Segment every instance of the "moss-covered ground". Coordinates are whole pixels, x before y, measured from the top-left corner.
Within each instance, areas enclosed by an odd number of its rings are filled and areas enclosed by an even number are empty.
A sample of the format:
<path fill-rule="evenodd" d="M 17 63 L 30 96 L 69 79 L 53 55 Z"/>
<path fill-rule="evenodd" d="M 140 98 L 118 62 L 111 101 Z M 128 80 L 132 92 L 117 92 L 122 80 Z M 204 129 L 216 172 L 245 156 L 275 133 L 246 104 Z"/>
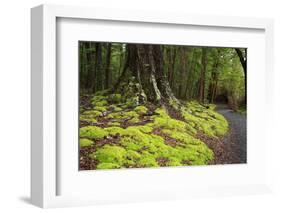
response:
<path fill-rule="evenodd" d="M 180 111 L 181 115 L 181 119 L 172 118 L 164 107 L 157 107 L 150 104 L 145 106 L 136 104 L 122 100 L 121 95 L 115 94 L 108 96 L 99 93 L 93 96 L 81 96 L 80 111 L 80 169 L 109 169 L 172 166 L 206 165 L 213 161 L 214 157 L 214 152 L 201 140 L 196 136 L 200 133 L 210 138 L 217 138 L 226 134 L 228 130 L 228 124 L 223 116 L 214 111 L 215 105 L 208 105 L 204 106 L 194 101 L 184 104 Z"/>

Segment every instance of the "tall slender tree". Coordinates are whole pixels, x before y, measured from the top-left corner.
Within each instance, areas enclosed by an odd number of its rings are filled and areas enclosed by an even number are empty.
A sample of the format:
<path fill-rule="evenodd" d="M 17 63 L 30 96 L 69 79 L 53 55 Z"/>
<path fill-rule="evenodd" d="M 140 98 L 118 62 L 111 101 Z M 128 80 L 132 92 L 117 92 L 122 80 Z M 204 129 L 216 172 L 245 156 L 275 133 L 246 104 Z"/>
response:
<path fill-rule="evenodd" d="M 200 82 L 199 85 L 199 101 L 203 103 L 205 102 L 205 77 L 206 73 L 207 59 L 206 55 L 207 50 L 206 48 L 202 48 L 201 66 Z"/>
<path fill-rule="evenodd" d="M 111 84 L 112 77 L 110 65 L 111 61 L 111 43 L 108 43 L 107 46 L 106 60 L 105 69 L 105 84 L 104 84 L 106 89 L 109 88 L 109 87 Z"/>

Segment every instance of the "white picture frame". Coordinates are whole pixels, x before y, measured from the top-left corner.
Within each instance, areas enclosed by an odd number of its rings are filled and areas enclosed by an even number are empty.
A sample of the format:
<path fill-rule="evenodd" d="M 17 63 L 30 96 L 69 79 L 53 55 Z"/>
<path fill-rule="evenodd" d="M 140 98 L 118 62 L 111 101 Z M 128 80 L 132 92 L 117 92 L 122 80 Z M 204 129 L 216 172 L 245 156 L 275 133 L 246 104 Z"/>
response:
<path fill-rule="evenodd" d="M 249 76 L 250 80 L 263 83 L 265 87 L 258 85 L 265 102 L 248 116 L 254 118 L 256 111 L 265 112 L 264 105 L 272 107 L 270 92 L 273 87 L 272 83 L 273 75 L 273 21 L 269 19 L 226 17 L 165 13 L 146 11 L 124 11 L 105 8 L 90 8 L 67 6 L 42 5 L 31 9 L 31 25 L 32 83 L 32 116 L 31 121 L 32 125 L 31 162 L 31 197 L 32 203 L 43 208 L 69 206 L 99 204 L 99 203 L 134 202 L 149 200 L 160 200 L 215 195 L 224 195 L 262 193 L 270 191 L 270 179 L 271 175 L 269 161 L 266 161 L 266 154 L 262 147 L 268 147 L 270 143 L 265 131 L 258 136 L 264 140 L 255 149 L 252 154 L 262 153 L 263 166 L 257 169 L 253 162 L 254 168 L 229 166 L 222 171 L 218 166 L 212 166 L 212 170 L 217 172 L 219 177 L 227 173 L 231 174 L 237 172 L 259 174 L 263 174 L 261 178 L 257 178 L 252 184 L 248 181 L 241 180 L 231 184 L 227 182 L 213 185 L 207 183 L 202 185 L 199 181 L 182 187 L 174 186 L 165 186 L 163 181 L 150 191 L 143 186 L 145 190 L 137 189 L 128 189 L 114 188 L 111 192 L 107 188 L 103 193 L 100 188 L 92 195 L 83 195 L 86 189 L 80 193 L 61 194 L 59 189 L 62 181 L 60 175 L 63 165 L 59 164 L 60 154 L 57 144 L 58 136 L 57 128 L 58 110 L 58 90 L 60 82 L 57 77 L 58 63 L 58 28 L 60 19 L 93 21 L 118 23 L 117 27 L 125 23 L 130 23 L 146 25 L 152 24 L 158 28 L 172 29 L 176 27 L 194 26 L 203 29 L 221 29 L 228 32 L 243 30 L 262 32 L 262 36 L 256 42 L 263 41 L 261 59 L 260 77 Z M 193 179 L 196 180 L 198 174 L 206 175 L 207 168 L 199 169 L 193 168 L 187 172 L 185 168 L 145 169 L 147 171 L 136 170 L 124 171 L 120 173 L 113 171 L 98 174 L 99 178 L 107 178 L 116 175 L 120 178 L 141 178 L 151 177 L 157 184 L 157 177 L 163 180 L 188 174 L 195 173 Z M 269 114 L 264 114 L 263 120 L 264 126 L 258 125 L 251 128 L 258 130 L 265 126 L 268 130 L 271 124 Z M 249 92 L 253 91 L 257 85 L 250 84 Z M 206 42 L 200 45 L 217 45 Z M 90 174 L 85 180 L 91 179 L 94 174 Z M 77 186 L 77 182 L 73 182 L 73 186 Z M 79 189 L 73 187 L 73 192 Z M 148 41 L 144 39 L 138 42 Z M 106 37 L 105 40 L 111 39 Z"/>

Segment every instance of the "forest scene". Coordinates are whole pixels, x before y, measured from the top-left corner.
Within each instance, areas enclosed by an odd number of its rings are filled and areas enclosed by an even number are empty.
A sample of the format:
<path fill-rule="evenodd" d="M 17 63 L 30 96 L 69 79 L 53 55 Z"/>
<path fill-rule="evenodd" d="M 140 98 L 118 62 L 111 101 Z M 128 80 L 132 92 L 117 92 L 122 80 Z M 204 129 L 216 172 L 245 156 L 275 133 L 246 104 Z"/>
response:
<path fill-rule="evenodd" d="M 247 84 L 247 48 L 215 47 L 201 47 L 151 44 L 138 44 L 79 41 L 79 170 L 86 170 L 141 168 L 225 164 L 247 163 L 246 139 Z"/>

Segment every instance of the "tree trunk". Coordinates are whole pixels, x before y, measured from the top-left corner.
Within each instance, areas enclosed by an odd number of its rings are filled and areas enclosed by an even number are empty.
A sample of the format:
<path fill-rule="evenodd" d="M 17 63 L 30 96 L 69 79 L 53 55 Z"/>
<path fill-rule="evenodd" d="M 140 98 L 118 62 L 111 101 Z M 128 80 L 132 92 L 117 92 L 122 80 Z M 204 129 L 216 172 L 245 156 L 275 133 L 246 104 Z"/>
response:
<path fill-rule="evenodd" d="M 153 103 L 158 104 L 170 105 L 174 107 L 174 108 L 178 108 L 180 105 L 179 101 L 176 99 L 170 87 L 170 85 L 164 72 L 163 61 L 163 53 L 160 45 L 128 44 L 128 55 L 127 60 L 128 66 L 128 70 L 133 78 L 132 80 L 138 85 L 139 90 L 137 93 L 141 101 L 147 100 Z M 125 80 L 123 79 L 122 74 L 118 81 L 120 82 Z M 121 84 L 119 82 L 119 86 L 115 87 L 117 91 Z"/>
<path fill-rule="evenodd" d="M 110 87 L 108 86 L 111 85 L 111 79 L 112 81 L 111 74 L 111 70 L 110 66 L 111 60 L 111 43 L 108 43 L 107 48 L 106 62 L 105 73 L 105 87 L 106 89 Z"/>
<path fill-rule="evenodd" d="M 185 92 L 184 91 L 184 87 L 186 84 L 186 78 L 188 70 L 187 55 L 188 57 L 188 49 L 186 47 L 182 47 L 181 50 L 181 67 L 179 81 L 180 81 L 178 91 L 178 97 L 183 100 Z"/>
<path fill-rule="evenodd" d="M 199 95 L 199 101 L 203 103 L 204 103 L 205 99 L 205 82 L 206 66 L 206 48 L 202 48 L 201 67 L 202 65 L 200 77 Z"/>
<path fill-rule="evenodd" d="M 220 51 L 218 50 L 215 60 L 215 62 L 213 66 L 211 76 L 211 80 L 210 80 L 211 82 L 209 88 L 209 100 L 212 104 L 214 102 L 215 94 L 217 89 L 218 77 L 218 70 L 220 55 Z"/>
<path fill-rule="evenodd" d="M 176 57 L 177 49 L 174 47 L 170 47 L 169 55 L 168 56 L 169 60 L 168 71 L 168 80 L 170 84 L 170 87 L 173 88 L 174 76 L 174 72 Z"/>
<path fill-rule="evenodd" d="M 102 87 L 102 44 L 100 43 L 96 43 L 95 48 L 96 48 L 95 67 L 96 68 L 95 71 L 96 81 L 94 85 L 94 92 L 104 89 Z"/>
<path fill-rule="evenodd" d="M 93 65 L 94 59 L 94 51 L 92 51 L 91 46 L 92 48 L 92 44 L 87 42 L 86 44 L 85 42 L 85 48 L 87 52 L 86 53 L 86 60 L 88 65 L 87 70 L 86 84 L 86 88 L 88 92 L 91 92 L 91 88 L 92 90 L 95 74 L 95 69 Z"/>
<path fill-rule="evenodd" d="M 244 78 L 245 76 L 244 81 L 245 92 L 245 96 L 244 101 L 246 106 L 247 102 L 247 49 L 245 49 L 245 56 L 244 56 L 242 51 L 238 48 L 235 48 L 235 50 L 239 58 L 241 64 L 243 68 L 244 74 Z"/>

